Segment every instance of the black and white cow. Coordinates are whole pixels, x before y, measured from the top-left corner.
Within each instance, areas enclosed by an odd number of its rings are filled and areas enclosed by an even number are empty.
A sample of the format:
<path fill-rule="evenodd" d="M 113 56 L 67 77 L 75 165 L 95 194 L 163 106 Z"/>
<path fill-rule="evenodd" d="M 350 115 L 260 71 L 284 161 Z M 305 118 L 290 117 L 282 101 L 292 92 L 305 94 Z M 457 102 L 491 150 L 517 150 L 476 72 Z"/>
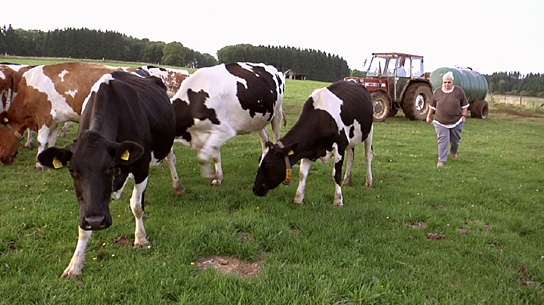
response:
<path fill-rule="evenodd" d="M 103 75 L 93 87 L 82 112 L 77 138 L 72 144 L 63 148 L 53 147 L 47 149 L 38 155 L 38 159 L 43 165 L 54 168 L 60 168 L 69 163 L 69 170 L 73 180 L 76 194 L 80 207 L 78 243 L 70 263 L 62 274 L 62 278 L 73 278 L 80 275 L 84 265 L 85 251 L 93 230 L 107 229 L 113 223 L 109 208 L 113 180 L 117 175 L 125 177 L 130 172 L 134 177 L 135 183 L 130 202 L 130 206 L 135 217 L 136 225 L 134 247 L 142 247 L 148 243 L 142 217 L 144 193 L 148 182 L 149 166 L 169 155 L 175 139 L 175 115 L 161 79 L 154 77 L 144 78 L 131 73 L 119 71 Z"/>
<path fill-rule="evenodd" d="M 198 151 L 198 160 L 202 167 L 202 176 L 213 179 L 212 185 L 221 185 L 223 178 L 220 149 L 224 143 L 238 134 L 258 133 L 261 139 L 263 154 L 267 150 L 266 143 L 269 139 L 266 125 L 271 122 L 274 142 L 280 137 L 281 126 L 283 114 L 282 106 L 285 84 L 285 77 L 272 66 L 259 63 L 229 63 L 200 69 L 182 82 L 180 89 L 171 100 L 176 114 L 176 142 L 180 142 Z M 215 162 L 215 172 L 210 168 L 210 158 Z"/>
<path fill-rule="evenodd" d="M 298 121 L 276 144 L 268 143 L 269 149 L 260 163 L 253 188 L 253 194 L 260 196 L 265 196 L 269 190 L 275 188 L 282 182 L 289 183 L 291 178 L 291 165 L 301 160 L 299 172 L 299 183 L 294 200 L 294 204 L 303 204 L 306 182 L 311 162 L 318 160 L 326 163 L 334 155 L 335 163 L 332 174 L 335 184 L 334 205 L 343 206 L 342 185 L 349 185 L 351 181 L 351 172 L 355 147 L 364 141 L 365 145 L 365 155 L 367 166 L 366 183 L 368 187 L 372 186 L 372 177 L 371 164 L 373 156 L 372 146 L 373 130 L 373 109 L 369 93 L 364 86 L 349 81 L 341 81 L 332 84 L 328 87 L 315 90 L 304 105 Z M 346 171 L 343 182 L 341 181 L 344 156 L 347 157 Z"/>

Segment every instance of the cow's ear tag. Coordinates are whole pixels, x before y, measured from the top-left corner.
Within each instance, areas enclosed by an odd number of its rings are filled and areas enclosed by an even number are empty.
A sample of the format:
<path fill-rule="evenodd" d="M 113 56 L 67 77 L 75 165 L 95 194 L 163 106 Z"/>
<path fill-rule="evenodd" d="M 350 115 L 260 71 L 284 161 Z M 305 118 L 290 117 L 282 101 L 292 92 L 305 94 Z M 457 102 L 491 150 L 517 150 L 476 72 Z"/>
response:
<path fill-rule="evenodd" d="M 62 168 L 63 166 L 63 165 L 61 161 L 55 157 L 52 162 L 54 168 L 57 169 Z"/>
<path fill-rule="evenodd" d="M 291 149 L 288 153 L 288 155 L 293 155 L 294 153 L 293 149 L 292 151 Z"/>
<path fill-rule="evenodd" d="M 130 156 L 130 154 L 128 150 L 125 150 L 121 155 L 121 159 L 125 161 L 129 161 L 128 160 Z"/>
<path fill-rule="evenodd" d="M 4 123 L 8 123 L 9 122 L 8 118 L 5 118 L 3 119 Z"/>

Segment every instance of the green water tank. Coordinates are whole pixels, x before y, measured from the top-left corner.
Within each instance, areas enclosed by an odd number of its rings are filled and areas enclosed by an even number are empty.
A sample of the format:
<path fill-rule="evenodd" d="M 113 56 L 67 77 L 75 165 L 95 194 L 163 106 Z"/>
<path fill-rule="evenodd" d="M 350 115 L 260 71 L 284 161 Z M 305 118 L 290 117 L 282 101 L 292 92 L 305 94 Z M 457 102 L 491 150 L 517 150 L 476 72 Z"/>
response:
<path fill-rule="evenodd" d="M 442 67 L 433 71 L 430 76 L 430 80 L 432 85 L 433 91 L 442 86 L 442 76 L 449 71 L 451 71 L 454 77 L 454 85 L 463 88 L 468 100 L 471 104 L 475 101 L 484 101 L 488 91 L 488 83 L 485 77 L 479 73 L 470 69 L 464 69 L 454 68 Z"/>

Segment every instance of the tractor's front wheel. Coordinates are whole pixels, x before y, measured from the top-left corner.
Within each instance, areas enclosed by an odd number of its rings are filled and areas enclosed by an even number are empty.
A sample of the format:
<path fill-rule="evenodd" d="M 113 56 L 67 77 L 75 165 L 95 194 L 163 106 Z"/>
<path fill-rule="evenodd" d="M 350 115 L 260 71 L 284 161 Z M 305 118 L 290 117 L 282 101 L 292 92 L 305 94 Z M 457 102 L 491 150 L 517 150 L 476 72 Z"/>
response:
<path fill-rule="evenodd" d="M 371 93 L 371 99 L 373 107 L 373 122 L 382 122 L 386 120 L 389 115 L 390 109 L 390 101 L 388 96 L 384 92 L 379 91 Z"/>
<path fill-rule="evenodd" d="M 429 85 L 425 83 L 414 83 L 407 88 L 403 98 L 401 106 L 406 117 L 412 120 L 425 120 L 427 116 L 429 109 L 430 101 L 432 97 L 432 93 L 431 89 Z"/>

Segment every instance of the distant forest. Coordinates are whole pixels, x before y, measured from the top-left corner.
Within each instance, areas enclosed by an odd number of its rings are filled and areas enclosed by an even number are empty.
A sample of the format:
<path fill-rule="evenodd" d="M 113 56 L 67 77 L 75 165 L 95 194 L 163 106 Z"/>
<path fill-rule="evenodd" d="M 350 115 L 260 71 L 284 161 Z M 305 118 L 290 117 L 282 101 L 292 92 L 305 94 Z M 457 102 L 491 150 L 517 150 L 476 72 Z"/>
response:
<path fill-rule="evenodd" d="M 217 58 L 207 53 L 203 54 L 187 47 L 178 42 L 167 43 L 133 38 L 114 31 L 106 31 L 68 28 L 51 31 L 14 29 L 10 24 L 7 28 L 5 24 L 0 30 L 0 52 L 7 55 L 39 57 L 55 57 L 81 59 L 107 60 L 148 63 L 171 66 L 197 68 L 212 66 L 217 64 L 237 61 L 260 62 L 272 65 L 281 71 L 291 70 L 296 73 L 305 75 L 307 79 L 328 82 L 333 82 L 351 74 L 347 62 L 338 56 L 315 50 L 307 49 L 298 49 L 290 47 L 254 46 L 246 44 L 225 47 L 217 51 Z"/>
<path fill-rule="evenodd" d="M 7 28 L 5 24 L 0 30 L 0 52 L 7 55 L 41 57 L 62 57 L 67 58 L 123 61 L 148 63 L 171 66 L 197 68 L 212 66 L 217 64 L 237 61 L 260 62 L 266 63 L 274 66 L 281 71 L 291 70 L 295 73 L 305 75 L 306 79 L 327 82 L 334 82 L 359 71 L 351 71 L 346 61 L 341 57 L 317 50 L 288 47 L 266 46 L 256 46 L 245 44 L 226 46 L 217 51 L 217 60 L 212 54 L 202 53 L 186 47 L 180 42 L 167 43 L 134 38 L 114 31 L 106 31 L 68 28 L 60 30 L 49 31 L 14 29 L 10 24 Z M 488 81 L 489 91 L 498 94 L 509 94 L 529 96 L 544 97 L 544 74 L 539 73 L 523 75 L 518 72 L 496 72 L 490 75 L 484 75 Z"/>

